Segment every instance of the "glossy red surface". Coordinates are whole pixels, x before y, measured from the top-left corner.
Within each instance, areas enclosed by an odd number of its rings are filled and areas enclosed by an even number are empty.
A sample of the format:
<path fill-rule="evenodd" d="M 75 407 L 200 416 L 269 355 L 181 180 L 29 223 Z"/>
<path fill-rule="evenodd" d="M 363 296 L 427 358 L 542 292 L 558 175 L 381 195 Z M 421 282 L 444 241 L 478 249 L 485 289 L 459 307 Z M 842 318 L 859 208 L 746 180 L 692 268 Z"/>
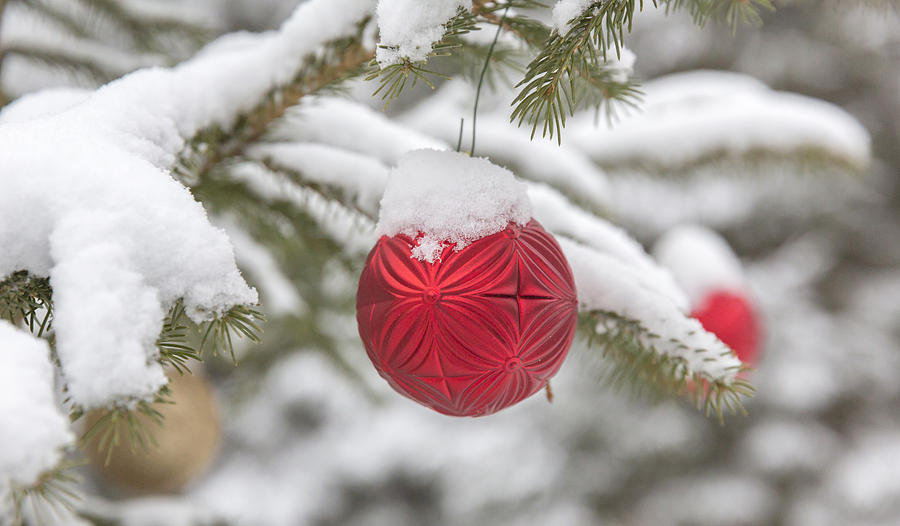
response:
<path fill-rule="evenodd" d="M 360 280 L 357 298 L 357 318 L 360 335 L 369 356 L 379 373 L 400 393 L 439 412 L 456 416 L 478 416 L 490 414 L 516 403 L 540 390 L 560 367 L 572 343 L 577 321 L 577 302 L 571 269 L 554 238 L 532 219 L 524 228 L 511 223 L 506 230 L 478 240 L 457 253 L 451 246 L 444 249 L 440 261 L 433 264 L 411 258 L 410 252 L 416 241 L 404 235 L 381 238 L 370 253 Z"/>
<path fill-rule="evenodd" d="M 755 365 L 758 358 L 760 344 L 761 328 L 758 318 L 750 302 L 744 296 L 723 290 L 714 292 L 708 295 L 692 314 L 702 324 L 704 328 L 716 335 L 721 341 L 733 349 L 740 360 L 749 365 Z"/>

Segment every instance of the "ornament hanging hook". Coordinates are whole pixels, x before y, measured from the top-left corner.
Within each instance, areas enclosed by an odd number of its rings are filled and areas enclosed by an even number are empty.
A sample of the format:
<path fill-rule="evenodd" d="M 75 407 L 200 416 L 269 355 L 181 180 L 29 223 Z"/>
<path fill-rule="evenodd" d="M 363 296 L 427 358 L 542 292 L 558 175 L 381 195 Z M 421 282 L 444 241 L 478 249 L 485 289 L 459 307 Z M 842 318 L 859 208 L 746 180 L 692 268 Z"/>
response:
<path fill-rule="evenodd" d="M 511 4 L 511 2 L 506 5 L 501 17 L 492 42 L 490 46 L 482 69 L 480 75 L 479 81 L 477 85 L 476 94 L 473 111 L 472 124 L 472 136 L 471 145 L 469 153 L 470 157 L 474 156 L 476 136 L 476 123 L 478 106 L 482 85 L 483 85 L 486 73 L 490 64 L 490 60 L 502 29 Z"/>

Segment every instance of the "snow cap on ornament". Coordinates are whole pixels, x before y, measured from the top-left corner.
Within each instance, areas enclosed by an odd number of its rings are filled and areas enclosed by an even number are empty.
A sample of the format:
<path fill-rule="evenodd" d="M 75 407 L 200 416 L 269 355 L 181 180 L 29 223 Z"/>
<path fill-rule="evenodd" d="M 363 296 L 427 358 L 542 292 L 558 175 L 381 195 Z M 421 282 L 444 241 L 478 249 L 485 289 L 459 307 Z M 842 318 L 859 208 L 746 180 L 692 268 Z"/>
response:
<path fill-rule="evenodd" d="M 361 339 L 377 371 L 398 392 L 441 413 L 456 416 L 488 415 L 518 402 L 540 390 L 559 369 L 571 345 L 577 321 L 577 302 L 572 272 L 556 240 L 533 219 L 525 187 L 512 173 L 484 159 L 449 151 L 417 150 L 404 155 L 390 174 L 381 205 L 377 232 L 381 237 L 369 255 L 360 279 L 357 297 L 357 319 Z"/>
<path fill-rule="evenodd" d="M 691 316 L 695 318 L 709 331 L 734 350 L 738 358 L 746 364 L 755 365 L 761 345 L 761 326 L 743 272 L 741 263 L 725 240 L 712 230 L 696 225 L 683 225 L 670 230 L 654 246 L 654 255 L 659 263 L 670 270 L 678 283 L 688 295 L 692 309 Z"/>

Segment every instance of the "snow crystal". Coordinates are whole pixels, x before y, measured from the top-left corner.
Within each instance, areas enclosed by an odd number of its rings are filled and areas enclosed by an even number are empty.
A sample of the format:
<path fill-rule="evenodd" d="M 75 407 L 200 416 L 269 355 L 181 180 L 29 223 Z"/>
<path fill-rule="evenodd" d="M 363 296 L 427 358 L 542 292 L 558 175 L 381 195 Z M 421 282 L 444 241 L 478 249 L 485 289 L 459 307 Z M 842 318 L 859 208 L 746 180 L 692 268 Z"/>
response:
<path fill-rule="evenodd" d="M 597 126 L 592 117 L 586 115 L 573 118 L 568 128 L 571 141 L 602 165 L 645 163 L 654 166 L 678 168 L 712 155 L 740 156 L 762 151 L 774 154 L 791 154 L 809 149 L 824 150 L 843 159 L 852 166 L 861 169 L 869 163 L 870 137 L 858 121 L 843 110 L 829 103 L 795 94 L 772 91 L 760 82 L 738 74 L 724 72 L 698 71 L 667 76 L 644 84 L 643 111 L 621 118 L 613 127 Z"/>
<path fill-rule="evenodd" d="M 1 493 L 10 490 L 9 485 L 30 486 L 44 472 L 54 467 L 62 458 L 61 449 L 73 443 L 73 437 L 68 428 L 68 420 L 58 409 L 54 401 L 53 368 L 47 343 L 15 328 L 6 321 L 0 320 L 0 427 L 0 501 L 7 497 Z"/>
<path fill-rule="evenodd" d="M 401 62 L 407 59 L 413 62 L 425 61 L 432 50 L 432 45 L 443 37 L 446 23 L 461 9 L 470 9 L 471 3 L 466 0 L 379 0 L 377 10 L 378 25 L 380 33 L 380 40 L 376 55 L 378 62 L 382 67 Z"/>
<path fill-rule="evenodd" d="M 724 239 L 713 231 L 699 225 L 683 225 L 672 229 L 657 241 L 653 251 L 655 258 L 672 272 L 678 282 L 690 297 L 692 305 L 697 306 L 711 293 L 718 290 L 728 290 L 744 295 L 746 287 L 741 263 Z"/>
<path fill-rule="evenodd" d="M 593 4 L 597 0 L 559 0 L 554 6 L 552 10 L 552 19 L 553 25 L 559 33 L 564 35 L 570 28 L 570 22 L 581 15 L 585 10 Z"/>
<path fill-rule="evenodd" d="M 524 184 L 517 180 L 511 172 L 483 158 L 472 158 L 462 153 L 432 150 L 416 150 L 405 155 L 391 172 L 381 205 L 377 234 L 390 236 L 404 234 L 414 237 L 421 233 L 418 245 L 412 251 L 413 257 L 430 262 L 438 260 L 444 247 L 453 244 L 458 251 L 476 240 L 502 230 L 511 222 L 523 225 L 531 219 L 531 207 Z"/>
<path fill-rule="evenodd" d="M 728 347 L 713 334 L 705 330 L 697 320 L 689 317 L 666 295 L 650 290 L 644 286 L 641 271 L 614 258 L 560 236 L 558 240 L 573 270 L 579 302 L 584 309 L 610 311 L 638 322 L 649 332 L 642 337 L 644 345 L 655 347 L 659 353 L 683 358 L 691 372 L 702 373 L 708 378 L 728 383 L 733 380 L 741 363 Z"/>

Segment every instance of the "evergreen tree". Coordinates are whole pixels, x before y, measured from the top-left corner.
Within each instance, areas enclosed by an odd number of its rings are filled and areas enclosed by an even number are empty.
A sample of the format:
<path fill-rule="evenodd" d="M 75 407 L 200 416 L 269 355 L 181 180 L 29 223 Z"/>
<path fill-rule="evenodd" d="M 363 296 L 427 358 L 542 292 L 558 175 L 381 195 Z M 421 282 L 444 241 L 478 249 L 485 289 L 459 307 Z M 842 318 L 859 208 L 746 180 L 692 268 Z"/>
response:
<path fill-rule="evenodd" d="M 835 315 L 804 295 L 834 272 L 841 247 L 821 224 L 873 201 L 854 176 L 870 171 L 871 138 L 855 118 L 831 103 L 778 91 L 741 74 L 708 71 L 676 74 L 641 83 L 634 75 L 635 52 L 654 76 L 681 70 L 701 56 L 674 45 L 686 21 L 712 29 L 690 35 L 714 55 L 716 43 L 777 31 L 780 15 L 850 23 L 860 11 L 788 6 L 776 16 L 769 0 L 668 0 L 652 6 L 629 0 L 492 1 L 312 0 L 300 4 L 277 31 L 227 32 L 260 23 L 241 19 L 239 1 L 227 12 L 174 0 L 165 8 L 124 0 L 0 0 L 0 345 L 0 509 L 9 523 L 136 523 L 237 524 L 249 508 L 258 523 L 546 523 L 698 524 L 814 523 L 821 513 L 875 522 L 897 516 L 888 493 L 854 487 L 862 477 L 891 485 L 890 477 L 864 471 L 871 456 L 893 455 L 888 433 L 852 436 L 858 461 L 837 455 L 847 411 L 869 384 L 876 391 L 873 412 L 897 397 L 896 389 L 870 381 L 892 362 L 888 320 L 860 329 L 856 315 Z M 575 276 L 579 327 L 567 369 L 545 389 L 548 400 L 473 421 L 454 421 L 403 402 L 372 374 L 352 316 L 360 274 L 379 235 L 430 233 L 449 224 L 458 247 L 502 230 L 466 231 L 474 222 L 525 223 L 532 216 L 555 236 Z M 509 168 L 520 180 L 526 217 L 480 215 L 478 182 L 453 183 L 456 155 L 413 163 L 409 151 L 453 150 Z M 72 464 L 84 455 L 116 485 L 153 493 L 178 490 L 205 469 L 220 438 L 206 378 L 218 385 L 235 420 L 226 426 L 225 459 L 206 484 L 164 506 L 83 497 L 99 491 Z M 879 41 L 819 27 L 810 38 L 851 40 L 840 48 L 868 60 L 897 41 L 884 21 Z M 810 366 L 812 344 L 829 340 L 877 342 L 861 359 L 840 357 L 841 345 L 832 344 L 827 366 Z M 445 436 L 467 436 L 477 444 L 501 443 L 491 459 L 451 448 Z M 808 74 L 774 83 L 839 101 L 825 88 L 807 89 Z M 414 469 L 437 455 L 446 474 L 429 481 Z M 766 449 L 777 443 L 822 442 L 820 456 L 804 449 Z M 293 472 L 306 469 L 328 476 L 317 489 Z M 733 448 L 752 460 L 723 462 L 716 451 Z M 792 469 L 826 478 L 830 486 L 807 485 Z M 821 334 L 792 337 L 789 326 L 822 327 Z M 756 375 L 763 380 L 761 398 L 746 410 Z M 694 404 L 705 417 L 689 414 L 669 398 Z M 879 304 L 859 292 L 853 299 L 862 310 Z M 835 385 L 834 365 L 856 371 Z M 182 376 L 197 373 L 200 387 L 182 387 Z M 743 269 L 729 245 L 756 262 Z M 480 464 L 485 480 L 461 484 Z M 305 432 L 315 435 L 281 444 L 279 438 Z M 465 348 L 477 333 L 455 334 Z M 511 470 L 520 486 L 497 479 Z M 146 449 L 158 460 L 135 464 Z M 540 430 L 548 417 L 561 428 Z M 822 475 L 826 456 L 837 467 Z M 338 504 L 322 505 L 332 489 Z M 803 369 L 815 377 L 804 390 Z"/>

